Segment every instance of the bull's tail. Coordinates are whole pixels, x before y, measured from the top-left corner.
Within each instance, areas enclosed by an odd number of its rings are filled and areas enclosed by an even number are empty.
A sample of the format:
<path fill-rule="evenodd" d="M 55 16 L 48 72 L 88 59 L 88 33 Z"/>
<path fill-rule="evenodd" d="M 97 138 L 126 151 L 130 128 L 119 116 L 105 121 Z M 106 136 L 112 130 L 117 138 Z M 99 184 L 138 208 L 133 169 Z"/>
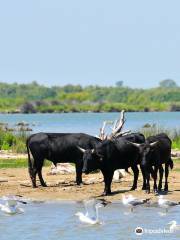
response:
<path fill-rule="evenodd" d="M 31 157 L 30 153 L 29 144 L 29 137 L 26 141 L 26 145 L 28 157 L 28 168 L 29 174 L 32 180 L 33 176 L 33 169 Z"/>
<path fill-rule="evenodd" d="M 168 165 L 172 170 L 174 166 L 174 164 L 171 158 L 169 158 L 168 163 Z"/>

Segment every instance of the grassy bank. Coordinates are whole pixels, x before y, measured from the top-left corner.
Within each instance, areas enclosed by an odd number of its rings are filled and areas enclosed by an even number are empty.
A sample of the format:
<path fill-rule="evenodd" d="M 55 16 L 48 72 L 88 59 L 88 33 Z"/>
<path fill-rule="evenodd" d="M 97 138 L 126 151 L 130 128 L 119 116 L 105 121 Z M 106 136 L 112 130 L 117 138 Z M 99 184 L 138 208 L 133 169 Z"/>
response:
<path fill-rule="evenodd" d="M 27 168 L 28 164 L 28 160 L 26 159 L 0 159 L 0 169 L 5 168 Z M 50 166 L 51 164 L 51 162 L 49 161 L 45 161 L 44 166 Z"/>
<path fill-rule="evenodd" d="M 13 168 L 27 168 L 28 166 L 28 161 L 25 157 L 24 159 L 0 159 L 0 169 Z M 174 169 L 172 170 L 180 172 L 180 159 L 175 159 L 173 160 L 174 164 Z M 51 166 L 52 163 L 51 162 L 46 160 L 44 163 L 44 166 Z"/>

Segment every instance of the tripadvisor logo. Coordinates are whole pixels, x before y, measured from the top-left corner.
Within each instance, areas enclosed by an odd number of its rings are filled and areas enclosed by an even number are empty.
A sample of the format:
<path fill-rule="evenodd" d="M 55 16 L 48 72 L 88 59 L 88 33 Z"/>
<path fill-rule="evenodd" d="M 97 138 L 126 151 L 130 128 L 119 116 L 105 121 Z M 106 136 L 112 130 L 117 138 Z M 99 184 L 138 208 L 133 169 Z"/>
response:
<path fill-rule="evenodd" d="M 136 235 L 142 235 L 143 233 L 143 228 L 139 227 L 138 226 L 135 230 Z"/>

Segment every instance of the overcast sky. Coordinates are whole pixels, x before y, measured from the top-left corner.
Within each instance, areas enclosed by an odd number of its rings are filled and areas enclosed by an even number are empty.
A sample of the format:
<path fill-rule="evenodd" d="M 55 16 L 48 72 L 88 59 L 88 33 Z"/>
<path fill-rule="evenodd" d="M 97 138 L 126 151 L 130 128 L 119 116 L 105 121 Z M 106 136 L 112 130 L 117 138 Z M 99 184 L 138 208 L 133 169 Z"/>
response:
<path fill-rule="evenodd" d="M 124 84 L 133 87 L 148 87 L 157 86 L 159 81 L 168 78 L 174 79 L 180 85 L 180 0 L 146 0 L 48 0 L 0 0 L 0 81 L 7 82 L 30 82 L 34 80 L 47 85 L 64 85 L 69 83 L 87 85 L 91 84 L 106 85 L 113 85 L 118 81 L 123 80 Z"/>

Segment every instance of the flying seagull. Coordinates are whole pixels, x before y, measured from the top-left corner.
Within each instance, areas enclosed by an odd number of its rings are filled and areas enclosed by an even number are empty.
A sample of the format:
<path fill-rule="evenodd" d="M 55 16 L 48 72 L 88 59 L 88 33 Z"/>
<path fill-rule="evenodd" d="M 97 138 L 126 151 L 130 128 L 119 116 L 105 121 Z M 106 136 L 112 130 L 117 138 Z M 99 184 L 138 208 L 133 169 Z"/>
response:
<path fill-rule="evenodd" d="M 108 205 L 103 202 L 98 202 L 93 199 L 89 200 L 85 200 L 84 202 L 84 206 L 86 211 L 85 215 L 83 212 L 77 212 L 75 215 L 79 217 L 79 220 L 83 223 L 85 223 L 93 225 L 98 224 L 102 224 L 102 223 L 99 219 L 99 214 L 98 209 L 106 205 Z M 90 209 L 91 211 L 93 210 L 95 212 L 94 216 L 90 216 Z M 90 208 L 89 210 L 89 206 Z"/>
<path fill-rule="evenodd" d="M 2 197 L 3 198 L 1 199 L 5 201 L 5 204 L 0 204 L 0 210 L 3 212 L 11 215 L 19 213 L 23 213 L 24 211 L 23 209 L 19 207 L 19 203 L 26 204 L 27 204 L 26 202 L 18 199 L 17 197 L 13 196 L 6 196 Z"/>

